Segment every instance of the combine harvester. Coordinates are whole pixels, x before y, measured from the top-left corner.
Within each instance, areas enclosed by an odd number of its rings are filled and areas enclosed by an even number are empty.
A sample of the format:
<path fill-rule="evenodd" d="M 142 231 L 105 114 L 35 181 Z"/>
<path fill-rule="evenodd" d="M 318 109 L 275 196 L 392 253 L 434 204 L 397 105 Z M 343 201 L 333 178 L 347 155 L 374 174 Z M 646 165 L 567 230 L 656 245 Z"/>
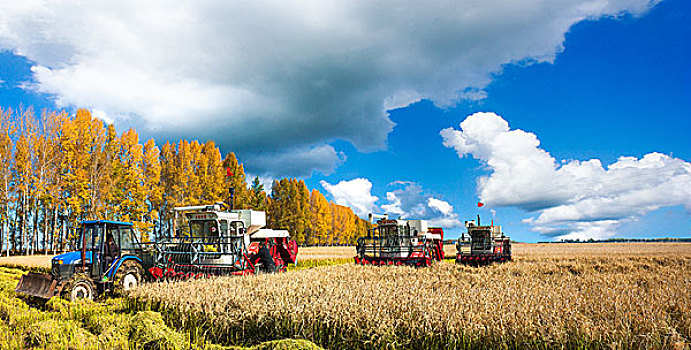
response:
<path fill-rule="evenodd" d="M 223 211 L 224 203 L 211 205 L 175 208 L 176 215 L 184 211 L 189 224 L 189 233 L 165 237 L 151 243 L 141 243 L 131 223 L 103 220 L 82 222 L 77 231 L 77 244 L 79 250 L 58 255 L 52 259 L 52 269 L 50 274 L 30 273 L 22 276 L 15 290 L 18 293 L 47 299 L 59 295 L 71 300 L 82 299 L 92 299 L 98 295 L 111 291 L 125 291 L 134 288 L 144 280 L 177 280 L 223 275 L 251 275 L 264 267 L 258 265 L 260 244 L 266 245 L 273 260 L 277 272 L 284 272 L 288 263 L 295 263 L 298 249 L 296 242 L 289 239 L 289 233 L 284 230 L 263 229 L 266 222 L 264 212 L 249 210 L 237 210 Z M 104 241 L 111 234 L 120 249 L 120 255 L 110 265 L 106 261 Z"/>
<path fill-rule="evenodd" d="M 257 254 L 262 243 L 266 245 L 273 259 L 277 272 L 285 272 L 287 264 L 296 262 L 298 248 L 296 242 L 289 239 L 289 233 L 285 230 L 264 229 L 266 222 L 265 212 L 250 210 L 240 210 L 222 211 L 223 202 L 212 205 L 183 207 L 175 207 L 176 219 L 178 214 L 184 212 L 189 224 L 189 234 L 185 235 L 179 233 L 174 236 L 164 237 L 154 244 L 156 251 L 153 267 L 148 268 L 154 279 L 183 279 L 204 277 L 214 275 L 247 275 L 256 273 Z"/>
<path fill-rule="evenodd" d="M 354 259 L 356 264 L 381 266 L 386 265 L 429 266 L 435 261 L 439 261 L 444 258 L 443 243 L 443 228 L 428 228 L 426 220 L 389 220 L 387 215 L 370 214 L 370 222 L 376 217 L 381 219 L 376 222 L 376 226 L 370 231 L 370 236 L 357 239 L 357 255 Z"/>
<path fill-rule="evenodd" d="M 495 226 L 493 223 L 489 226 L 481 226 L 479 214 L 476 221 L 466 221 L 467 234 L 462 234 L 457 243 L 457 250 L 456 263 L 477 266 L 488 265 L 494 262 L 503 263 L 512 259 L 511 252 L 511 243 L 509 237 L 504 235 L 500 226 Z"/>

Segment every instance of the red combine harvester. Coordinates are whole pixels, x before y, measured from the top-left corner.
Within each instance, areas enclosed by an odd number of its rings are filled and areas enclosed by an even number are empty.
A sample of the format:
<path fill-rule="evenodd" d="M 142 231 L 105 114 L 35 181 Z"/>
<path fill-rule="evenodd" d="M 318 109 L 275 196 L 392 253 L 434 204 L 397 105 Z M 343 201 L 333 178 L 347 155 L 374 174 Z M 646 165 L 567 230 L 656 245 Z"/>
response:
<path fill-rule="evenodd" d="M 426 220 L 389 220 L 387 215 L 376 215 L 370 214 L 370 221 L 376 216 L 382 218 L 370 232 L 368 237 L 359 238 L 357 242 L 357 255 L 354 259 L 356 264 L 367 265 L 397 265 L 420 266 L 430 266 L 433 262 L 442 260 L 444 256 L 443 245 L 443 228 L 428 228 Z"/>
<path fill-rule="evenodd" d="M 477 223 L 474 221 L 466 221 L 467 235 L 462 234 L 457 243 L 457 251 L 456 262 L 460 264 L 473 265 L 475 266 L 488 265 L 494 262 L 500 263 L 512 260 L 511 251 L 511 245 L 509 237 L 504 235 L 500 227 L 493 224 L 489 226 L 480 226 L 480 217 L 478 216 Z"/>

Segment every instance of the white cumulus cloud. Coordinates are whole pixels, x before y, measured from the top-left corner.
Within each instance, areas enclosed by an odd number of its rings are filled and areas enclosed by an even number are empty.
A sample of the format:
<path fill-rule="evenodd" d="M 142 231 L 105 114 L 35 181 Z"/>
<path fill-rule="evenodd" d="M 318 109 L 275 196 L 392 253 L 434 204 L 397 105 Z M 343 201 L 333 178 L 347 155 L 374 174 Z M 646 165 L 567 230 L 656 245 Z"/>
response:
<path fill-rule="evenodd" d="M 667 206 L 683 205 L 691 212 L 691 163 L 659 153 L 649 153 L 640 158 L 622 156 L 614 163 L 604 167 L 599 159 L 557 161 L 546 151 L 540 148 L 540 142 L 535 134 L 517 129 L 512 130 L 503 118 L 493 113 L 476 113 L 467 117 L 460 125 L 460 130 L 450 128 L 440 131 L 445 146 L 456 150 L 460 158 L 469 155 L 485 163 L 491 173 L 478 179 L 478 190 L 481 201 L 490 206 L 515 206 L 537 215 L 525 220 L 535 231 L 544 235 L 565 238 L 602 238 L 614 235 L 621 222 L 640 217 L 651 211 Z"/>
<path fill-rule="evenodd" d="M 144 137 L 213 139 L 226 151 L 236 151 L 252 173 L 282 173 L 285 161 L 276 164 L 251 159 L 267 152 L 285 160 L 294 154 L 303 166 L 328 171 L 339 163 L 339 157 L 328 156 L 333 165 L 326 165 L 318 152 L 298 153 L 282 152 L 287 149 L 305 150 L 320 149 L 336 140 L 347 140 L 363 152 L 385 148 L 387 135 L 394 128 L 385 111 L 427 98 L 444 107 L 462 99 L 482 99 L 490 77 L 508 63 L 551 62 L 563 48 L 564 36 L 571 26 L 583 20 L 630 13 L 640 16 L 657 2 L 649 0 L 596 0 L 378 1 L 217 1 L 96 1 L 0 0 L 0 48 L 28 58 L 33 64 L 33 81 L 23 85 L 53 96 L 58 106 L 96 108 L 122 128 L 135 127 Z"/>
<path fill-rule="evenodd" d="M 355 214 L 361 217 L 366 217 L 370 213 L 376 212 L 376 207 L 375 203 L 379 198 L 371 194 L 372 184 L 369 180 L 362 178 L 357 178 L 349 181 L 341 181 L 336 184 L 331 184 L 325 181 L 319 182 L 322 186 L 333 198 L 335 203 L 341 205 L 346 206 L 351 208 Z"/>
<path fill-rule="evenodd" d="M 342 181 L 337 184 L 331 184 L 325 181 L 320 182 L 322 186 L 333 198 L 336 204 L 347 206 L 351 207 L 356 214 L 365 219 L 369 213 L 378 213 L 379 209 L 393 217 L 400 217 L 404 219 L 423 219 L 428 221 L 431 226 L 447 228 L 459 227 L 461 223 L 451 204 L 443 200 L 435 198 L 424 191 L 420 185 L 414 182 L 396 181 L 388 185 L 396 187 L 393 191 L 387 192 L 385 202 L 378 207 L 376 203 L 380 199 L 372 194 L 372 183 L 366 178 L 357 178 L 349 181 Z"/>
<path fill-rule="evenodd" d="M 448 202 L 431 197 L 427 199 L 427 206 L 436 210 L 445 215 L 451 215 L 453 212 L 453 206 L 451 206 Z"/>
<path fill-rule="evenodd" d="M 457 214 L 453 212 L 453 206 L 446 201 L 435 198 L 424 191 L 418 183 L 398 181 L 390 184 L 399 188 L 386 193 L 387 204 L 380 205 L 386 213 L 395 214 L 404 219 L 422 219 L 427 220 L 431 226 L 447 228 L 459 227 L 461 224 Z"/>

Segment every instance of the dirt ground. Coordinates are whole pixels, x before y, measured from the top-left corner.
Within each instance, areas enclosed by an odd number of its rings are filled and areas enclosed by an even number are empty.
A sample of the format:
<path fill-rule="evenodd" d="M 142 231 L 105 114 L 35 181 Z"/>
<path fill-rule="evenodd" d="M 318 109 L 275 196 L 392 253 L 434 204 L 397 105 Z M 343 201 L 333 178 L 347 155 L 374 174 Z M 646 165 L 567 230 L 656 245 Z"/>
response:
<path fill-rule="evenodd" d="M 32 256 L 18 256 L 4 257 L 0 257 L 0 265 L 17 265 L 22 266 L 41 267 L 45 267 L 49 268 L 51 265 L 51 260 L 54 255 L 34 255 Z"/>

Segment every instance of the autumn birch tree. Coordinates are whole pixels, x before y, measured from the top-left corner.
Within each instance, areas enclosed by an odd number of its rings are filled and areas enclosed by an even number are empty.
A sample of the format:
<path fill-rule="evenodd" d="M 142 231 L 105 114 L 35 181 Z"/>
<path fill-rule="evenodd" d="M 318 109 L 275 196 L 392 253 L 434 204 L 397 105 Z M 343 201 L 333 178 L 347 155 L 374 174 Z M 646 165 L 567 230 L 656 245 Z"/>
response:
<path fill-rule="evenodd" d="M 161 218 L 159 214 L 163 204 L 163 185 L 161 179 L 162 168 L 161 163 L 161 154 L 153 139 L 149 139 L 144 145 L 143 166 L 144 186 L 147 192 L 146 202 L 148 215 L 148 220 L 154 222 L 160 222 Z"/>
<path fill-rule="evenodd" d="M 4 242 L 7 256 L 9 256 L 11 247 L 10 235 L 8 222 L 10 218 L 10 203 L 12 194 L 11 189 L 13 154 L 13 137 L 16 130 L 12 118 L 12 110 L 4 110 L 0 107 L 0 219 L 1 223 L 0 232 L 0 247 Z"/>
<path fill-rule="evenodd" d="M 15 216 L 19 233 L 19 245 L 24 251 L 27 256 L 30 252 L 30 250 L 33 246 L 30 241 L 27 224 L 33 191 L 32 174 L 32 145 L 35 135 L 35 117 L 32 109 L 20 111 L 19 120 L 18 138 L 15 145 L 14 160 L 14 169 L 12 182 L 14 186 L 13 191 L 15 195 Z"/>
<path fill-rule="evenodd" d="M 59 190 L 60 186 L 59 173 L 62 154 L 59 149 L 60 126 L 66 117 L 65 113 L 60 113 L 43 111 L 38 124 L 39 129 L 33 145 L 33 151 L 35 158 L 33 173 L 36 190 L 36 205 L 34 209 L 34 218 L 35 226 L 38 226 L 38 218 L 42 211 L 43 215 L 42 240 L 41 244 L 44 251 L 48 252 L 48 247 L 53 245 L 55 234 L 54 230 L 57 217 L 57 208 L 59 204 Z"/>

